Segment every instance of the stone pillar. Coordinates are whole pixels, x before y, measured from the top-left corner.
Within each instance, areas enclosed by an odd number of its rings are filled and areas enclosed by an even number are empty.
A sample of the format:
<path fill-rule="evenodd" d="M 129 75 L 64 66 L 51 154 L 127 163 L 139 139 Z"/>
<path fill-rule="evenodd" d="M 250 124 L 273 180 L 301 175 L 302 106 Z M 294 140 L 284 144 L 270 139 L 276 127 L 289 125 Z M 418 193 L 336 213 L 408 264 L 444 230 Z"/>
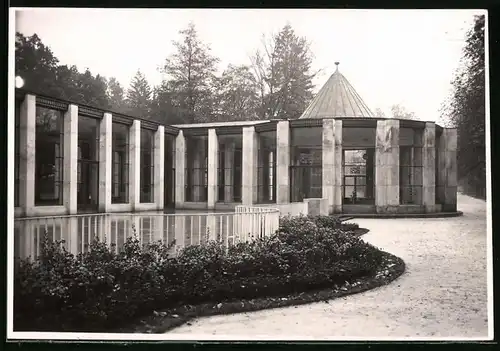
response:
<path fill-rule="evenodd" d="M 175 156 L 175 188 L 176 186 L 175 195 L 175 206 L 180 208 L 183 207 L 185 200 L 185 179 L 186 157 L 186 144 L 184 135 L 181 129 L 175 140 L 175 149 L 176 147 Z"/>
<path fill-rule="evenodd" d="M 457 209 L 457 142 L 457 129 L 444 128 L 438 144 L 439 159 L 438 182 L 437 186 L 438 196 L 440 198 L 443 212 L 455 212 Z"/>
<path fill-rule="evenodd" d="M 334 191 L 335 177 L 334 170 L 335 142 L 334 125 L 335 121 L 332 119 L 323 119 L 322 148 L 322 198 L 328 199 L 328 212 L 333 214 L 334 208 Z"/>
<path fill-rule="evenodd" d="M 277 154 L 276 163 L 276 200 L 277 204 L 290 203 L 290 183 L 289 179 L 290 171 L 290 132 L 289 121 L 279 121 L 277 124 L 277 145 L 276 150 Z"/>
<path fill-rule="evenodd" d="M 20 126 L 19 135 L 20 139 L 19 182 L 19 204 L 22 210 L 22 215 L 28 216 L 32 216 L 35 203 L 35 192 L 36 146 L 36 96 L 27 94 L 20 108 Z"/>
<path fill-rule="evenodd" d="M 242 159 L 242 205 L 252 205 L 257 199 L 257 180 L 258 170 L 257 166 L 258 160 L 258 137 L 254 126 L 243 127 L 243 136 Z"/>
<path fill-rule="evenodd" d="M 376 183 L 375 196 L 375 201 L 377 213 L 393 213 L 398 211 L 399 203 L 399 120 L 381 120 L 377 121 L 376 149 L 375 154 L 376 162 L 375 185 Z"/>
<path fill-rule="evenodd" d="M 154 139 L 154 150 L 153 154 L 154 160 L 154 201 L 156 205 L 157 210 L 164 210 L 164 189 L 165 147 L 165 137 L 164 126 L 158 126 L 158 130 L 155 132 Z"/>
<path fill-rule="evenodd" d="M 99 187 L 98 191 L 99 207 L 99 212 L 107 212 L 111 204 L 112 190 L 112 115 L 109 113 L 104 113 L 103 119 L 101 120 L 99 130 Z"/>
<path fill-rule="evenodd" d="M 426 122 L 423 137 L 422 160 L 422 203 L 425 207 L 425 211 L 430 213 L 435 211 L 435 191 L 436 187 L 435 180 L 436 143 L 435 130 L 435 122 Z"/>
<path fill-rule="evenodd" d="M 234 168 L 235 146 L 235 142 L 231 141 L 224 145 L 225 149 L 224 150 L 224 202 L 228 203 L 233 202 L 233 182 Z"/>
<path fill-rule="evenodd" d="M 218 137 L 216 133 L 216 130 L 212 128 L 208 130 L 208 155 L 207 174 L 208 172 L 207 181 L 208 181 L 207 188 L 207 209 L 214 209 L 218 198 L 218 155 Z"/>
<path fill-rule="evenodd" d="M 129 132 L 129 194 L 131 207 L 132 211 L 135 211 L 137 206 L 140 202 L 140 165 L 141 129 L 141 125 L 139 120 L 134 120 Z"/>
<path fill-rule="evenodd" d="M 64 135 L 63 139 L 64 147 L 63 194 L 63 202 L 68 214 L 77 214 L 77 190 L 78 168 L 78 106 L 70 104 L 67 111 L 64 116 Z"/>
<path fill-rule="evenodd" d="M 334 164 L 333 168 L 334 176 L 334 189 L 333 196 L 334 194 L 333 209 L 334 213 L 342 213 L 343 195 L 343 167 L 342 163 L 343 153 L 343 149 L 342 145 L 343 141 L 343 136 L 342 131 L 343 127 L 342 120 L 336 120 L 334 123 Z"/>

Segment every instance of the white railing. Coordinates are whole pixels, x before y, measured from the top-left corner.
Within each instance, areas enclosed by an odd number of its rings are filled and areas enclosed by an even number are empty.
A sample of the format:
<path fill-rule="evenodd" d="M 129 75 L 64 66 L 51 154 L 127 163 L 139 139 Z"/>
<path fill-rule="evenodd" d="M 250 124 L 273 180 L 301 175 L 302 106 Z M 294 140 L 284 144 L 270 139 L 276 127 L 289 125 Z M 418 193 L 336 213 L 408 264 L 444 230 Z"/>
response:
<path fill-rule="evenodd" d="M 134 236 L 134 232 L 141 244 L 159 241 L 166 244 L 175 243 L 172 249 L 174 254 L 180 248 L 191 245 L 203 245 L 209 240 L 217 240 L 223 243 L 225 247 L 244 241 L 248 241 L 273 234 L 279 228 L 279 209 L 239 206 L 234 213 L 184 213 L 166 214 L 162 213 L 144 214 L 102 214 L 44 217 L 19 218 L 14 220 L 14 251 L 16 257 L 37 257 L 40 253 L 41 245 L 45 232 L 51 240 L 64 240 L 64 246 L 70 253 L 77 254 L 87 251 L 92 241 L 96 238 L 113 246 L 115 250 L 119 251 L 127 239 Z"/>

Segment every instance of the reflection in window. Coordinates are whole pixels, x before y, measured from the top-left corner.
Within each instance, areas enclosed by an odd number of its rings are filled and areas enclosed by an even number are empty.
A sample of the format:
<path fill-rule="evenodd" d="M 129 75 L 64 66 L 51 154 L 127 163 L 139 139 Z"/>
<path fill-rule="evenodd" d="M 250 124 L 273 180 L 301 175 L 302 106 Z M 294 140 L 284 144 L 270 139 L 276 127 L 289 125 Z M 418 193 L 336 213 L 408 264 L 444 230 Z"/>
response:
<path fill-rule="evenodd" d="M 291 128 L 291 164 L 290 171 L 291 175 L 290 190 L 290 197 L 292 202 L 298 202 L 302 201 L 306 198 L 322 198 L 322 127 L 305 127 L 303 128 Z"/>
<path fill-rule="evenodd" d="M 257 179 L 258 187 L 258 203 L 272 203 L 276 202 L 276 189 L 275 185 L 276 173 L 276 132 L 274 131 L 259 132 L 258 155 L 258 175 Z"/>
<path fill-rule="evenodd" d="M 207 161 L 208 139 L 206 136 L 190 136 L 186 138 L 186 162 L 185 177 L 186 181 L 185 188 L 185 202 L 206 202 L 208 193 L 207 182 Z"/>
<path fill-rule="evenodd" d="M 154 202 L 154 131 L 145 129 L 141 129 L 141 139 L 140 162 L 141 173 L 140 176 L 140 185 L 141 189 L 140 198 L 140 202 L 146 203 L 150 203 Z"/>
<path fill-rule="evenodd" d="M 20 171 L 20 116 L 21 100 L 15 100 L 15 128 L 14 141 L 15 147 L 14 154 L 15 152 L 14 159 L 14 206 L 16 207 L 20 206 L 19 202 L 20 192 L 19 194 L 20 188 L 20 179 L 19 175 Z"/>
<path fill-rule="evenodd" d="M 36 106 L 36 149 L 35 162 L 36 166 L 35 171 L 35 205 L 39 206 L 48 205 L 63 205 L 63 199 L 63 112 Z"/>
<path fill-rule="evenodd" d="M 129 126 L 122 124 L 113 122 L 112 127 L 112 203 L 129 203 L 129 198 L 128 192 L 129 186 Z"/>
<path fill-rule="evenodd" d="M 399 174 L 400 180 L 400 204 L 422 204 L 423 159 L 422 161 L 423 151 L 423 129 L 400 128 L 400 170 Z"/>

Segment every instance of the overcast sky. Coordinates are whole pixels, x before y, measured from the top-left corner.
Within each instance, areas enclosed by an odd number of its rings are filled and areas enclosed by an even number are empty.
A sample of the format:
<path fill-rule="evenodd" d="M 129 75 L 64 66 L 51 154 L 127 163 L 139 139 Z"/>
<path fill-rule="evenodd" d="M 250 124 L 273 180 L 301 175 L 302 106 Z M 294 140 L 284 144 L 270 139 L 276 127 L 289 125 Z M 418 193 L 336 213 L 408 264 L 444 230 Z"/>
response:
<path fill-rule="evenodd" d="M 16 30 L 27 36 L 35 33 L 51 48 L 62 64 L 75 65 L 82 71 L 88 66 L 92 73 L 116 78 L 126 87 L 139 68 L 153 85 L 162 81 L 158 68 L 173 50 L 172 41 L 180 38 L 178 32 L 186 27 L 190 21 L 194 23 L 202 40 L 211 46 L 213 54 L 221 59 L 220 72 L 229 64 L 249 64 L 248 56 L 260 45 L 262 34 L 277 33 L 288 21 L 299 36 L 305 36 L 310 42 L 314 54 L 313 69 L 324 69 L 314 82 L 318 91 L 335 69 L 334 61 L 340 61 L 339 69 L 350 82 L 371 109 L 382 108 L 387 114 L 391 105 L 400 104 L 412 111 L 422 120 L 434 121 L 438 119 L 440 105 L 448 95 L 454 70 L 458 67 L 466 30 L 471 27 L 474 15 L 484 12 L 467 10 L 322 10 L 199 9 L 52 9 L 19 9 L 16 15 Z"/>

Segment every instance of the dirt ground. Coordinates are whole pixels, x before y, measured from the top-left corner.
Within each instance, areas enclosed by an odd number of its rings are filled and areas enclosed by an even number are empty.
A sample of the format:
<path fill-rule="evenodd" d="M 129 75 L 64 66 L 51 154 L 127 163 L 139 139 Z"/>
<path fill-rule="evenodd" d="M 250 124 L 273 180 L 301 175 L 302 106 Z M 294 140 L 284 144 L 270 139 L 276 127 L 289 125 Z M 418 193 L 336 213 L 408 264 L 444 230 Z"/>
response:
<path fill-rule="evenodd" d="M 300 306 L 231 315 L 214 316 L 191 321 L 192 325 L 184 325 L 169 332 L 169 339 L 176 334 L 181 338 L 198 339 L 220 337 L 228 337 L 245 339 L 274 338 L 285 340 L 291 338 L 315 339 L 354 338 L 459 338 L 488 338 L 487 289 L 487 258 L 486 205 L 484 201 L 458 194 L 458 209 L 465 213 L 462 217 L 437 219 L 358 219 L 354 221 L 371 231 L 362 238 L 383 250 L 402 258 L 406 263 L 407 270 L 400 278 L 386 286 L 359 294 L 329 301 Z"/>

